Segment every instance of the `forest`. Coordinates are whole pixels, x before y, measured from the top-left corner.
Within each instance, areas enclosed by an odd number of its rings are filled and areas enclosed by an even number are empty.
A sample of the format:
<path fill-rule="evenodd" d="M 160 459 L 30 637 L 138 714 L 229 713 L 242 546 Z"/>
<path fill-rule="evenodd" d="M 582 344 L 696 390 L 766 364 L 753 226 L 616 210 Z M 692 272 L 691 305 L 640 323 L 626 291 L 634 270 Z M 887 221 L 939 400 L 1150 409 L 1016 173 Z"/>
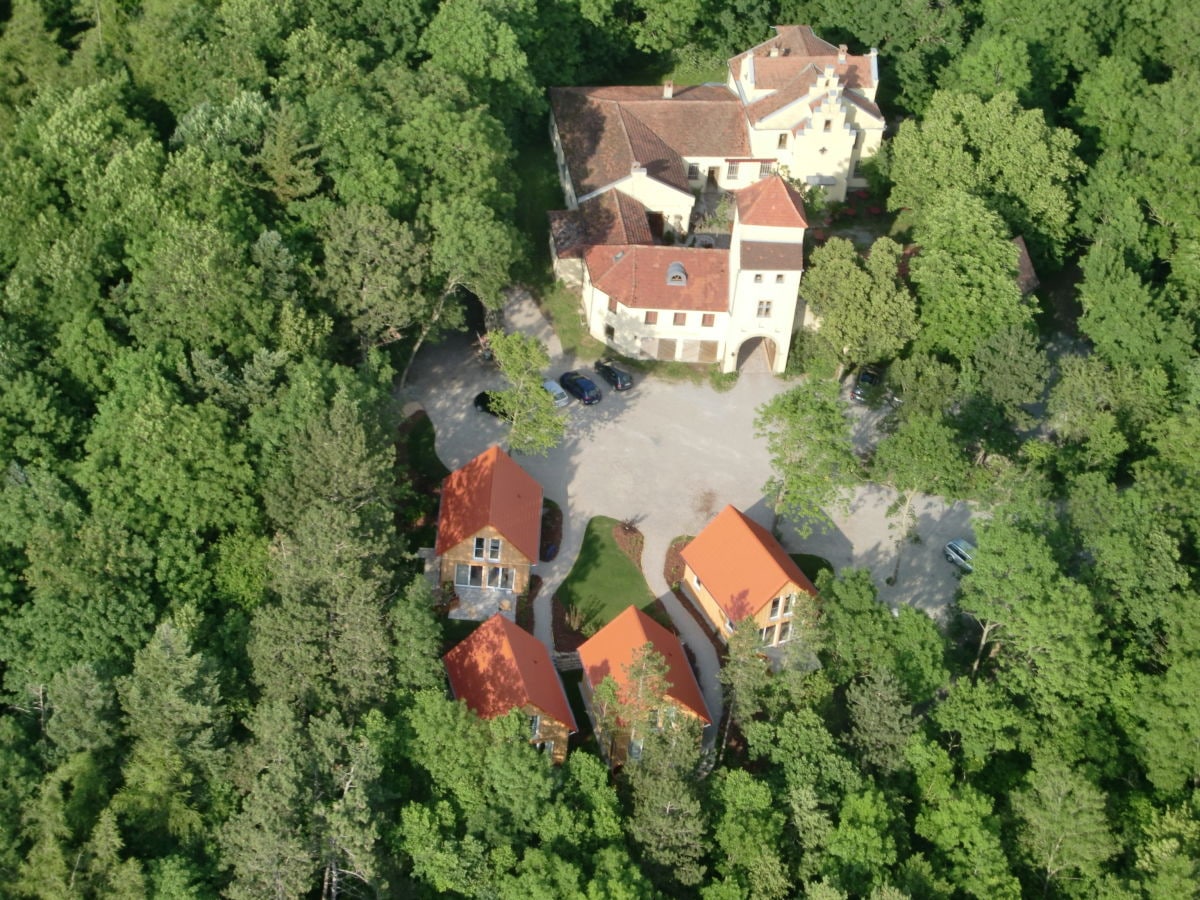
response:
<path fill-rule="evenodd" d="M 1200 895 L 1200 15 L 1193 4 L 1136 0 L 963 0 L 838 3 L 820 0 L 5 0 L 0 22 L 0 895 L 27 898 L 547 897 L 558 898 L 1184 898 Z M 804 472 L 781 474 L 786 509 L 805 509 L 824 488 L 858 478 L 975 502 L 988 512 L 948 630 L 910 608 L 892 617 L 863 570 L 821 578 L 822 613 L 806 637 L 822 667 L 769 674 L 752 644 L 734 641 L 723 674 L 734 737 L 714 767 L 664 740 L 616 776 L 588 752 L 551 767 L 513 717 L 483 722 L 445 694 L 443 626 L 403 525 L 421 498 L 396 450 L 395 386 L 420 348 L 463 326 L 465 295 L 494 308 L 515 279 L 549 290 L 543 196 L 557 184 L 547 136 L 548 86 L 719 79 L 725 59 L 767 38 L 773 23 L 809 24 L 827 41 L 880 50 L 880 105 L 892 128 L 869 173 L 898 226 L 864 257 L 836 239 L 812 253 L 802 287 L 828 326 L 794 351 L 813 388 L 777 419 L 842 427 L 827 390 L 838 363 L 895 358 L 888 373 L 904 400 L 867 468 L 813 446 Z M 1014 235 L 1024 237 L 1043 285 L 1030 301 L 1011 282 Z"/>

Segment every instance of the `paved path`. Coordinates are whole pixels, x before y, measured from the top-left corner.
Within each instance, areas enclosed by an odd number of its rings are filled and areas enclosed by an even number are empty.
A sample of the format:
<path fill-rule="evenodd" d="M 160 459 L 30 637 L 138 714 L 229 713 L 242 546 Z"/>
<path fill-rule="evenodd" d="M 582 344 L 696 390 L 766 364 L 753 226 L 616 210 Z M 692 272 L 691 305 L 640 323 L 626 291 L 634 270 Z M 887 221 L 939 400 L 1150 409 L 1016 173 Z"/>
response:
<path fill-rule="evenodd" d="M 761 492 L 771 470 L 764 442 L 755 438 L 753 422 L 758 406 L 790 385 L 765 372 L 743 373 L 732 390 L 719 394 L 708 386 L 638 377 L 632 391 L 618 395 L 602 383 L 603 402 L 586 408 L 574 401 L 565 411 L 569 420 L 564 442 L 546 456 L 518 456 L 518 460 L 563 510 L 563 534 L 557 559 L 536 568 L 544 583 L 535 603 L 535 633 L 546 645 L 552 645 L 550 600 L 576 560 L 587 522 L 596 515 L 635 519 L 644 537 L 643 568 L 647 582 L 669 612 L 681 637 L 696 654 L 702 691 L 716 722 L 722 707 L 716 653 L 696 622 L 680 605 L 662 575 L 666 552 L 674 537 L 695 534 L 728 502 L 769 528 L 775 519 Z M 907 602 L 935 614 L 954 596 L 954 571 L 941 557 L 941 544 L 967 529 L 967 508 L 940 509 L 937 499 L 923 500 L 918 511 L 923 544 L 905 544 L 895 587 L 885 584 L 895 568 L 895 545 L 885 513 L 891 499 L 884 488 L 868 484 L 854 492 L 849 513 L 836 515 L 834 527 L 801 541 L 785 524 L 784 541 L 789 550 L 822 555 L 839 568 L 852 564 L 871 568 L 885 603 Z M 437 345 L 421 350 L 402 400 L 421 402 L 435 424 L 437 454 L 448 467 L 456 469 L 493 443 L 504 443 L 507 428 L 497 420 L 474 409 L 471 402 L 477 391 L 505 386 L 497 369 L 474 358 L 467 335 L 454 335 Z M 525 296 L 508 304 L 506 326 L 539 335 L 551 352 L 550 378 L 575 367 L 535 304 Z"/>

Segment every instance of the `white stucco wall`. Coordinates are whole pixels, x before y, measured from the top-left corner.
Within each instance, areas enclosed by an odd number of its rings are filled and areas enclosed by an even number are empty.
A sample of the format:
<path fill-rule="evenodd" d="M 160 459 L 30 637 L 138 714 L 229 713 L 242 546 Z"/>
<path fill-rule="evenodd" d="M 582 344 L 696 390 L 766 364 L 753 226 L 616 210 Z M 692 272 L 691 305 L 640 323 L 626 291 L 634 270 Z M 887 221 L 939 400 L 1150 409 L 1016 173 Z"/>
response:
<path fill-rule="evenodd" d="M 634 198 L 644 205 L 648 211 L 662 213 L 666 227 L 681 234 L 686 234 L 695 197 L 690 191 L 685 192 L 648 176 L 644 170 L 640 170 L 614 182 L 603 190 L 616 189 Z M 581 202 L 603 192 L 598 191 L 580 198 Z"/>

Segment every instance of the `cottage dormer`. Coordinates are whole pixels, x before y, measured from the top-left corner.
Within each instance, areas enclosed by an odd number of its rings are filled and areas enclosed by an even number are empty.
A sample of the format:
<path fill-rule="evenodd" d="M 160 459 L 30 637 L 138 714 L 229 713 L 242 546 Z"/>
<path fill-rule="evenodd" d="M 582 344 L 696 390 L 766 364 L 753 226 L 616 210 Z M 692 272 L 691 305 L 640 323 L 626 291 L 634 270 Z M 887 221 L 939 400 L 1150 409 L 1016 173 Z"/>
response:
<path fill-rule="evenodd" d="M 673 262 L 668 265 L 666 280 L 668 285 L 679 286 L 687 286 L 687 273 L 682 263 L 678 262 Z"/>

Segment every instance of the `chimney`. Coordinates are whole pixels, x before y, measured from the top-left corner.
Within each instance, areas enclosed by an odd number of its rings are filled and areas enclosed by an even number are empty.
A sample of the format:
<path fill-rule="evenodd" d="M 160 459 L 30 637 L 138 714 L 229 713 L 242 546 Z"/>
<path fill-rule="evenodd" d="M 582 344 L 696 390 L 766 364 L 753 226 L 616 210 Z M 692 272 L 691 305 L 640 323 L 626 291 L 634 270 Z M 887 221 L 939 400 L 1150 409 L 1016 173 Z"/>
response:
<path fill-rule="evenodd" d="M 780 55 L 780 51 L 778 47 L 771 47 L 769 51 L 769 57 L 774 58 L 778 57 Z"/>
<path fill-rule="evenodd" d="M 663 83 L 663 99 L 672 99 L 674 87 L 673 81 L 669 80 Z"/>
<path fill-rule="evenodd" d="M 634 176 L 646 174 L 646 169 L 641 165 L 639 161 L 634 160 L 631 165 L 630 175 Z"/>
<path fill-rule="evenodd" d="M 843 44 L 838 46 L 838 60 L 839 64 L 843 64 L 846 62 L 847 50 L 847 45 Z"/>

